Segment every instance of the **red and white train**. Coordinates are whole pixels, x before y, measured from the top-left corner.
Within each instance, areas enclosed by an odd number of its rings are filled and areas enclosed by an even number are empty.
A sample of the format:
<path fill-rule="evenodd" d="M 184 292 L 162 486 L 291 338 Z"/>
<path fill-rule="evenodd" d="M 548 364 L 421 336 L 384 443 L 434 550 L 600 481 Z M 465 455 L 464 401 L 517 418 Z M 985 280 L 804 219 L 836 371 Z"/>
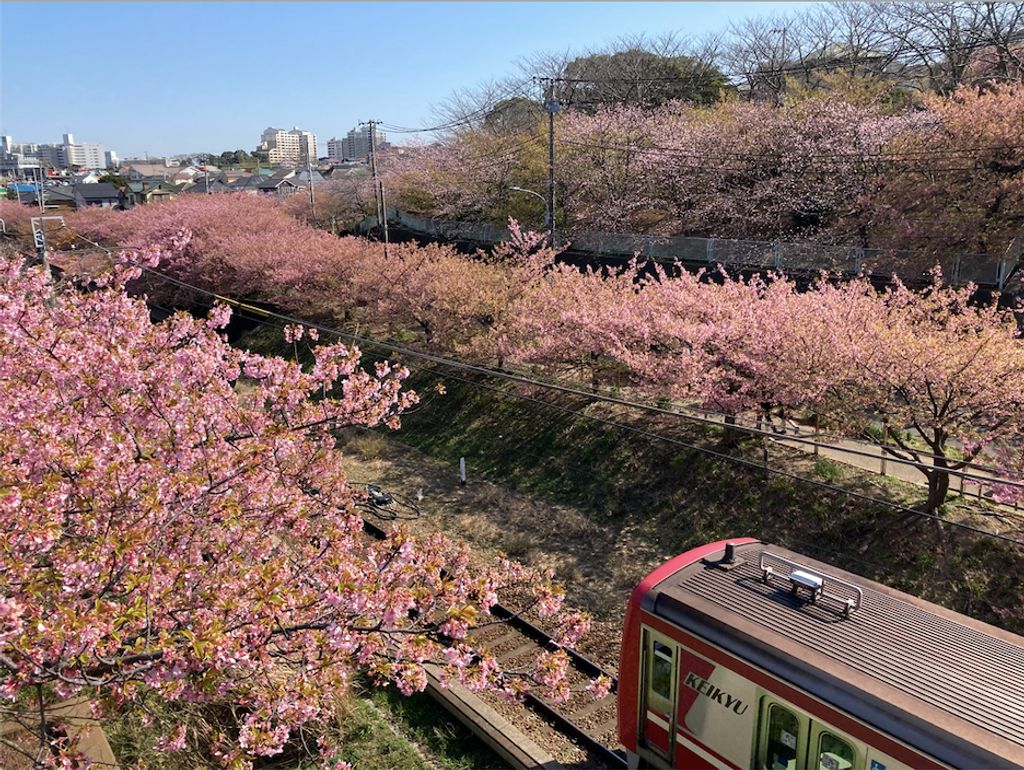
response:
<path fill-rule="evenodd" d="M 716 542 L 684 553 L 653 572 L 634 589 L 627 611 L 618 684 L 619 732 L 632 768 L 764 768 L 768 770 L 903 770 L 925 768 L 1024 768 L 1024 638 L 783 549 L 751 539 Z"/>

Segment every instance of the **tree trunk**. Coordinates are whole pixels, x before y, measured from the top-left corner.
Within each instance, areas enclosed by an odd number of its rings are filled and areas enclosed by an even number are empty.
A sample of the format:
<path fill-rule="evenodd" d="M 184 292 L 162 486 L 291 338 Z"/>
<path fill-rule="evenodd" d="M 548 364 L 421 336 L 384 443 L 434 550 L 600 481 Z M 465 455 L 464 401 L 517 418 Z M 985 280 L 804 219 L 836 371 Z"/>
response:
<path fill-rule="evenodd" d="M 947 463 L 945 457 L 936 457 L 934 461 L 935 469 L 927 471 L 926 475 L 928 480 L 928 495 L 925 509 L 926 513 L 934 514 L 945 501 L 949 490 L 950 482 Z"/>
<path fill-rule="evenodd" d="M 745 434 L 744 431 L 739 430 L 734 427 L 737 423 L 735 415 L 727 415 L 724 417 L 723 422 L 725 427 L 722 442 L 722 446 L 730 448 L 738 446 Z"/>

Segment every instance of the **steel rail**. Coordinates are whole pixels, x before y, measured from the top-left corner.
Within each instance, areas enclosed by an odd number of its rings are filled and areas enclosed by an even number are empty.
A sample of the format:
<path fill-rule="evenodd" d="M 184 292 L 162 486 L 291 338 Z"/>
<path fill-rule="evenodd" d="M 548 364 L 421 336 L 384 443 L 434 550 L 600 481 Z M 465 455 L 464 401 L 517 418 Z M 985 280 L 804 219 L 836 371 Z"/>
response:
<path fill-rule="evenodd" d="M 593 736 L 550 703 L 534 693 L 526 692 L 524 702 L 541 717 L 552 723 L 559 731 L 578 744 L 594 758 L 610 768 L 625 768 L 627 764 L 624 753 L 611 748 Z M 557 644 L 551 635 L 539 627 L 499 603 L 491 607 L 491 613 L 545 649 L 563 649 L 579 672 L 591 677 L 603 675 L 612 680 L 611 693 L 617 689 L 617 678 L 598 664 L 573 649 Z M 364 531 L 375 538 L 383 540 L 388 536 L 388 530 L 364 518 Z M 465 718 L 471 717 L 466 713 Z"/>

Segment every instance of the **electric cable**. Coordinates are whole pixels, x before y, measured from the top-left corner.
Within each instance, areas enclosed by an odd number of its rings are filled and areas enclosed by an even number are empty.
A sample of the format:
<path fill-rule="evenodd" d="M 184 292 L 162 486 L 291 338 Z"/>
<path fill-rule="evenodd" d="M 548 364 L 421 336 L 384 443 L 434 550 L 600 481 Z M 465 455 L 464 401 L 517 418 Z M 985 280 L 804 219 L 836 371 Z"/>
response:
<path fill-rule="evenodd" d="M 579 396 L 663 416 L 668 416 L 719 428 L 725 424 L 724 420 L 735 416 L 702 409 L 704 417 L 603 393 L 581 389 L 577 384 L 537 379 L 534 375 L 508 369 L 478 365 L 414 349 L 407 346 L 377 340 L 326 326 L 317 326 L 312 322 L 256 307 L 185 282 L 148 267 L 131 262 L 142 271 L 184 288 L 257 313 L 265 317 L 273 317 L 288 323 L 303 325 L 319 331 L 349 338 L 361 344 L 369 344 L 404 355 L 431 361 L 437 364 L 527 385 L 558 390 L 565 394 Z M 774 441 L 784 440 L 818 449 L 836 449 L 833 445 L 794 435 L 787 435 L 782 439 L 777 431 L 731 423 L 730 428 L 754 436 Z M 968 473 L 956 473 L 957 477 L 976 482 L 1024 489 L 1024 481 L 995 477 L 978 476 Z M 922 470 L 933 466 L 928 463 L 892 457 L 887 457 L 894 463 Z M 847 454 L 879 459 L 879 455 L 862 450 L 844 449 Z M 950 458 L 922 452 L 918 456 L 933 460 Z M 988 473 L 999 470 L 990 466 L 971 465 Z M 112 254 L 112 251 L 77 234 L 75 235 Z"/>
<path fill-rule="evenodd" d="M 416 350 L 404 345 L 374 340 L 332 327 L 257 307 L 181 281 L 151 268 L 134 263 L 135 267 L 164 281 L 233 306 L 238 306 L 262 316 L 315 329 L 321 333 L 373 346 L 401 355 L 426 361 L 456 370 L 509 381 L 649 412 L 673 416 L 722 427 L 719 423 L 629 401 L 512 374 L 505 371 L 472 364 Z M 799 480 L 816 487 L 850 495 L 857 499 L 883 504 L 896 510 L 945 524 L 959 529 L 1017 545 L 1024 545 L 1024 541 L 907 507 L 886 501 L 786 471 L 691 444 L 605 419 L 576 412 L 576 414 L 612 427 L 616 427 L 651 438 L 661 438 L 672 443 L 702 452 L 718 459 L 730 460 L 741 465 L 795 480 Z M 776 438 L 769 432 L 736 426 L 738 430 L 770 439 Z M 1024 483 L 1006 480 L 1004 485 L 1022 487 Z M 537 400 L 523 394 L 513 394 L 533 401 Z M 563 411 L 573 411 L 559 406 L 551 407 Z M 480 385 L 493 390 L 494 386 Z"/>

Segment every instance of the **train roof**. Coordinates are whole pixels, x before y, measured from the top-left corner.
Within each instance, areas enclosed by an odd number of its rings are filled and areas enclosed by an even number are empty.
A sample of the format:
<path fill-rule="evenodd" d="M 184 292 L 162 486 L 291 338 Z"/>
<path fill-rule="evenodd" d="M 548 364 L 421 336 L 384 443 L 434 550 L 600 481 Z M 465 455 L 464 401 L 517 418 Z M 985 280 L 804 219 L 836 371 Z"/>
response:
<path fill-rule="evenodd" d="M 903 729 L 905 739 L 955 766 L 970 760 L 962 745 L 976 746 L 992 758 L 1024 766 L 1024 638 L 776 546 L 755 542 L 735 546 L 735 563 L 724 564 L 724 549 L 685 565 L 654 585 L 641 602 L 645 610 L 693 632 L 812 693 L 816 692 L 855 716 L 897 735 Z M 812 603 L 807 585 L 813 586 L 824 576 L 824 596 Z M 772 575 L 764 582 L 764 566 L 772 567 Z M 791 588 L 794 582 L 804 586 L 794 595 Z M 859 607 L 846 614 L 847 606 L 859 603 Z"/>

